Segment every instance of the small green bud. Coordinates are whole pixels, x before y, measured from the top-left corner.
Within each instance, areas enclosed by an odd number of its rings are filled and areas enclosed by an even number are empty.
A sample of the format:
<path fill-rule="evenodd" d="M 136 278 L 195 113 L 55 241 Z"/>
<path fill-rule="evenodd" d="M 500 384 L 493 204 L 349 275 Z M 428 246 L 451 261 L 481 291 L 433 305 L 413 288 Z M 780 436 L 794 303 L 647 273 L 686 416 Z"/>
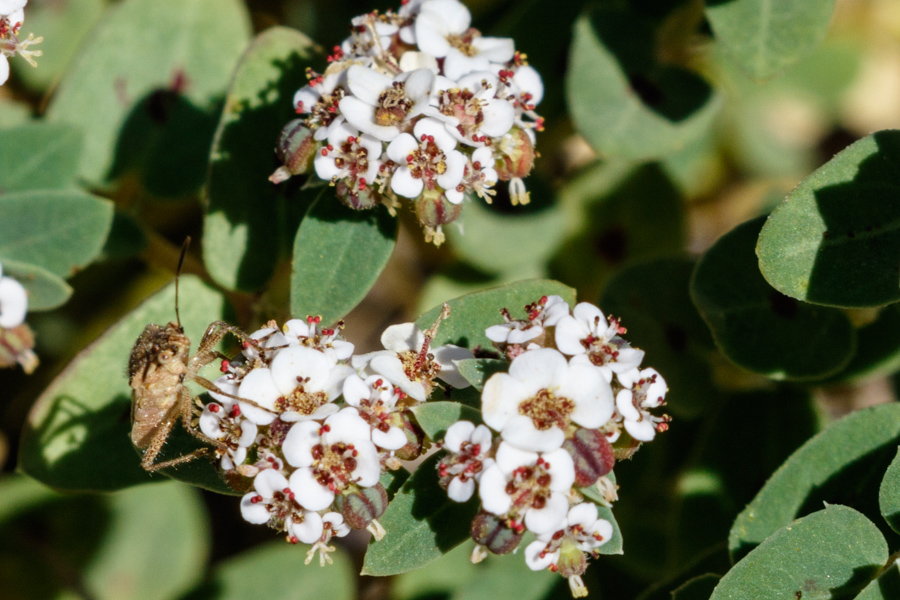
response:
<path fill-rule="evenodd" d="M 388 503 L 387 490 L 379 483 L 372 487 L 362 488 L 355 486 L 336 496 L 335 501 L 335 507 L 343 516 L 348 526 L 354 529 L 366 529 L 371 522 L 381 516 L 386 510 Z"/>
<path fill-rule="evenodd" d="M 273 183 L 279 183 L 286 180 L 292 176 L 306 173 L 311 171 L 314 158 L 320 145 L 313 139 L 313 132 L 306 127 L 304 119 L 294 119 L 285 126 L 278 139 L 275 151 L 283 166 L 278 168 L 269 178 Z"/>
<path fill-rule="evenodd" d="M 514 127 L 509 133 L 503 136 L 502 140 L 495 150 L 497 158 L 495 166 L 499 179 L 506 181 L 516 178 L 524 178 L 531 172 L 536 155 L 534 147 L 529 136 L 524 130 Z"/>

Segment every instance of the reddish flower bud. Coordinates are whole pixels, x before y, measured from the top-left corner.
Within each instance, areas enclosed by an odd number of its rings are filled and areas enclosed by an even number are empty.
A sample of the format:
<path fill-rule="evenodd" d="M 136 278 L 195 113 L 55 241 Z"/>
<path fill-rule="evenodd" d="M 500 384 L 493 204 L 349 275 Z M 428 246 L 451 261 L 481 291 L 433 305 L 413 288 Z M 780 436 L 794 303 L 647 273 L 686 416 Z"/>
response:
<path fill-rule="evenodd" d="M 494 515 L 481 511 L 473 520 L 470 529 L 471 537 L 475 542 L 484 546 L 494 554 L 508 554 L 517 548 L 523 537 L 523 531 L 517 531 L 510 528 L 505 521 Z"/>
<path fill-rule="evenodd" d="M 355 210 L 363 210 L 373 208 L 382 202 L 382 195 L 370 186 L 366 186 L 365 189 L 356 190 L 352 190 L 344 180 L 339 180 L 336 184 L 335 188 L 337 197 L 341 203 Z"/>
<path fill-rule="evenodd" d="M 535 158 L 535 150 L 530 138 L 524 130 L 514 127 L 503 139 L 501 143 L 495 148 L 497 159 L 495 167 L 500 179 L 506 181 L 516 177 L 524 178 L 531 172 Z"/>
<path fill-rule="evenodd" d="M 335 498 L 335 507 L 343 516 L 348 526 L 354 529 L 365 529 L 375 519 L 381 516 L 386 510 L 388 503 L 387 490 L 379 483 L 372 487 L 362 488 L 354 486 Z"/>
<path fill-rule="evenodd" d="M 269 179 L 276 184 L 286 180 L 292 176 L 309 172 L 312 168 L 313 160 L 318 150 L 318 145 L 313 138 L 313 132 L 306 127 L 303 119 L 294 119 L 285 126 L 280 135 L 276 147 L 276 153 L 283 165 L 272 174 Z"/>
<path fill-rule="evenodd" d="M 416 214 L 421 225 L 427 228 L 436 228 L 441 225 L 450 223 L 454 221 L 460 216 L 462 209 L 462 203 L 456 205 L 448 201 L 443 193 L 439 194 L 426 192 L 415 200 L 415 206 Z"/>
<path fill-rule="evenodd" d="M 575 470 L 575 484 L 579 487 L 587 487 L 596 483 L 598 479 L 611 471 L 615 462 L 615 457 L 613 449 L 606 437 L 599 430 L 578 428 L 572 437 L 565 440 L 563 447 L 572 456 Z"/>

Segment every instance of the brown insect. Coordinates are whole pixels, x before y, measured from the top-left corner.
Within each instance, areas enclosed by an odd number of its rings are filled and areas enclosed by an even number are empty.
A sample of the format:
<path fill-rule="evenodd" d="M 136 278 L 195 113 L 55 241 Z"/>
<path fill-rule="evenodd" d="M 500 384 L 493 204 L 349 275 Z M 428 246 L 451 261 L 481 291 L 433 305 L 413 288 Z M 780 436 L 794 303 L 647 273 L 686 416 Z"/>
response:
<path fill-rule="evenodd" d="M 182 456 L 157 463 L 155 461 L 179 417 L 185 430 L 195 437 L 222 451 L 228 450 L 226 444 L 205 435 L 192 424 L 194 397 L 184 384 L 191 380 L 208 390 L 255 405 L 255 402 L 225 393 L 210 381 L 198 375 L 202 368 L 218 359 L 227 357 L 215 350 L 218 343 L 230 332 L 243 341 L 254 342 L 242 330 L 221 321 L 212 322 L 205 331 L 195 355 L 190 358 L 190 342 L 181 325 L 178 310 L 178 274 L 176 274 L 176 322 L 161 326 L 154 324 L 147 325 L 135 343 L 130 356 L 128 371 L 132 393 L 132 444 L 143 452 L 141 466 L 150 472 L 187 462 L 210 453 L 210 447 L 201 448 Z M 179 274 L 189 240 L 185 241 L 178 267 Z"/>

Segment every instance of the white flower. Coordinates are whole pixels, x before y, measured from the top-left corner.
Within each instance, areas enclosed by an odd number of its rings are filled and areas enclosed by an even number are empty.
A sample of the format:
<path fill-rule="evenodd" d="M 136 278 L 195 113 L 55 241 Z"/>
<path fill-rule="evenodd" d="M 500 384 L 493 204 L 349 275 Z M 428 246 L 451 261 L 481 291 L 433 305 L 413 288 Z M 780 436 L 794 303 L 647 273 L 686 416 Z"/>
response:
<path fill-rule="evenodd" d="M 533 128 L 543 128 L 543 120 L 535 111 L 536 106 L 540 103 L 544 94 L 544 87 L 541 77 L 533 67 L 526 65 L 522 65 L 511 71 L 502 66 L 497 72 L 505 88 L 498 94 L 511 103 L 515 112 L 514 123 L 527 133 L 533 145 L 535 140 Z M 525 120 L 526 115 L 530 120 Z"/>
<path fill-rule="evenodd" d="M 273 320 L 265 327 L 259 329 L 250 334 L 250 340 L 244 342 L 243 346 L 242 353 L 249 361 L 260 360 L 268 361 L 274 354 L 272 351 L 288 346 L 288 340 L 276 327 Z"/>
<path fill-rule="evenodd" d="M 476 483 L 493 462 L 488 456 L 492 448 L 492 433 L 485 425 L 476 426 L 468 421 L 459 421 L 450 426 L 447 430 L 442 447 L 449 453 L 437 464 L 442 487 L 446 486 L 448 497 L 456 502 L 466 502 L 473 495 Z"/>
<path fill-rule="evenodd" d="M 508 518 L 514 523 L 521 524 L 536 534 L 540 534 L 555 531 L 566 516 L 569 504 L 567 494 L 574 482 L 575 476 L 572 458 L 563 448 L 542 454 L 520 450 L 504 442 L 499 445 L 496 456 L 496 462 L 486 469 L 479 482 L 479 495 L 484 511 Z"/>
<path fill-rule="evenodd" d="M 629 381 L 632 389 L 623 389 L 616 395 L 616 404 L 618 411 L 624 419 L 624 427 L 633 438 L 643 442 L 652 441 L 658 431 L 664 431 L 668 426 L 669 419 L 665 416 L 659 417 L 651 414 L 649 410 L 664 405 L 667 388 L 665 380 L 655 369 L 649 368 L 634 372 L 628 372 L 637 379 L 633 383 Z"/>
<path fill-rule="evenodd" d="M 565 358 L 558 350 L 541 348 L 524 352 L 512 361 L 508 373 L 496 373 L 485 383 L 482 394 L 482 412 L 485 423 L 500 433 L 504 440 L 523 450 L 546 452 L 560 448 L 566 436 L 566 430 L 571 422 L 588 429 L 597 428 L 605 424 L 613 414 L 614 405 L 611 387 L 596 369 L 590 365 L 567 363 Z"/>
<path fill-rule="evenodd" d="M 348 95 L 340 101 L 340 110 L 349 123 L 364 133 L 387 143 L 397 137 L 406 123 L 429 109 L 429 103 L 435 80 L 435 73 L 427 68 L 402 73 L 392 78 L 373 69 L 353 64 L 347 71 L 347 84 L 352 95 Z"/>
<path fill-rule="evenodd" d="M 0 0 L 0 17 L 9 16 L 14 16 L 14 14 L 22 10 L 27 4 L 28 0 Z M 16 20 L 10 19 L 10 20 L 14 25 Z"/>
<path fill-rule="evenodd" d="M 243 402 L 238 403 L 246 417 L 258 425 L 269 425 L 278 415 L 284 421 L 295 421 L 307 419 L 321 419 L 336 412 L 338 408 L 333 402 L 340 394 L 344 379 L 353 371 L 346 365 L 336 364 L 334 360 L 318 350 L 301 346 L 293 346 L 279 351 L 272 361 L 271 368 L 259 368 L 251 370 L 244 378 L 239 387 L 238 396 L 255 402 L 259 407 Z"/>
<path fill-rule="evenodd" d="M 446 77 L 455 80 L 472 71 L 489 70 L 491 63 L 505 63 L 512 59 L 515 52 L 513 39 L 482 37 L 478 31 L 470 28 L 471 16 L 467 8 L 456 0 L 428 0 L 421 5 L 420 11 L 415 23 L 415 40 L 420 49 L 438 58 L 444 58 L 443 72 Z"/>
<path fill-rule="evenodd" d="M 306 123 L 307 127 L 315 130 L 314 139 L 318 141 L 327 138 L 332 128 L 340 125 L 344 119 L 339 110 L 339 103 L 346 93 L 344 86 L 346 78 L 346 71 L 341 71 L 312 79 L 309 84 L 296 92 L 293 99 L 296 112 L 300 114 L 309 114 Z"/>
<path fill-rule="evenodd" d="M 248 449 L 256 440 L 258 429 L 256 424 L 244 419 L 238 406 L 232 406 L 227 409 L 221 404 L 211 402 L 205 406 L 199 418 L 199 426 L 202 433 L 211 438 L 225 443 L 228 448 L 221 458 L 220 465 L 223 470 L 230 470 L 243 463 L 247 456 Z"/>
<path fill-rule="evenodd" d="M 387 149 L 387 156 L 399 165 L 391 179 L 391 188 L 396 194 L 409 198 L 418 198 L 425 189 L 432 191 L 439 187 L 444 189 L 447 199 L 456 205 L 463 200 L 463 192 L 457 189 L 462 180 L 467 162 L 466 157 L 456 149 L 457 141 L 444 126 L 443 122 L 427 117 L 419 120 L 414 127 L 414 136 L 403 132 L 391 142 Z"/>
<path fill-rule="evenodd" d="M 398 450 L 408 443 L 406 435 L 402 429 L 393 424 L 392 416 L 397 409 L 397 402 L 405 394 L 382 375 L 372 375 L 364 380 L 354 373 L 345 380 L 343 388 L 343 394 L 345 402 L 358 410 L 360 415 L 372 428 L 371 436 L 373 441 L 378 447 L 388 450 Z"/>
<path fill-rule="evenodd" d="M 485 330 L 485 334 L 492 342 L 511 344 L 523 344 L 541 336 L 545 327 L 555 326 L 563 317 L 569 315 L 569 306 L 560 295 L 543 296 L 539 301 L 526 306 L 526 320 L 514 320 L 507 309 L 502 309 L 501 313 L 506 323 L 489 327 Z"/>
<path fill-rule="evenodd" d="M 297 500 L 292 489 L 298 487 L 295 478 L 296 473 L 292 475 L 290 481 L 279 472 L 273 469 L 266 469 L 257 474 L 254 480 L 254 490 L 241 498 L 241 512 L 244 519 L 252 524 L 262 524 L 267 523 L 273 528 L 287 532 L 291 542 L 315 543 L 322 534 L 323 528 L 322 517 L 317 513 L 304 508 Z"/>
<path fill-rule="evenodd" d="M 23 286 L 19 282 L 12 278 L 7 276 L 2 276 L 2 266 L 0 266 L 0 328 L 10 329 L 21 325 L 24 321 L 28 306 L 28 297 L 27 292 Z M 0 76 L 2 76 L 2 70 L 5 60 L 0 61 Z"/>
<path fill-rule="evenodd" d="M 383 55 L 391 43 L 391 37 L 399 30 L 398 25 L 392 22 L 386 14 L 369 13 L 352 18 L 353 34 L 342 42 L 341 49 L 344 53 L 355 57 Z"/>
<path fill-rule="evenodd" d="M 382 164 L 380 159 L 383 147 L 380 141 L 367 134 L 362 134 L 347 122 L 331 128 L 326 144 L 313 160 L 316 174 L 325 181 L 344 180 L 351 189 L 363 190 L 374 182 L 378 175 Z"/>
<path fill-rule="evenodd" d="M 355 345 L 340 338 L 339 329 L 343 326 L 343 322 L 339 322 L 335 328 L 326 328 L 318 329 L 321 317 L 308 317 L 305 321 L 300 319 L 292 319 L 286 322 L 283 329 L 289 345 L 302 345 L 312 347 L 320 350 L 336 361 L 347 360 L 353 353 Z"/>
<path fill-rule="evenodd" d="M 512 104 L 505 99 L 495 97 L 499 88 L 499 79 L 493 74 L 486 71 L 477 71 L 464 76 L 456 82 L 445 77 L 439 78 L 437 99 L 438 109 L 443 116 L 449 119 L 446 127 L 461 143 L 477 147 L 485 145 L 489 138 L 497 138 L 507 133 L 513 125 L 516 113 Z"/>
<path fill-rule="evenodd" d="M 347 407 L 327 418 L 323 425 L 312 421 L 303 421 L 296 424 L 289 431 L 282 445 L 284 456 L 288 463 L 299 468 L 292 476 L 292 482 L 297 477 L 297 485 L 292 485 L 300 503 L 311 510 L 321 510 L 330 506 L 336 494 L 354 484 L 364 488 L 377 484 L 382 471 L 377 450 L 370 438 L 370 427 L 359 415 L 355 408 Z"/>
<path fill-rule="evenodd" d="M 365 368 L 375 374 L 383 375 L 411 397 L 419 402 L 426 401 L 433 388 L 433 379 L 437 377 L 455 388 L 465 388 L 471 385 L 459 372 L 455 362 L 475 357 L 469 350 L 451 344 L 435 347 L 430 347 L 430 339 L 413 323 L 405 323 L 391 326 L 382 333 L 381 342 L 387 351 L 355 357 L 354 366 L 358 368 Z"/>
<path fill-rule="evenodd" d="M 622 374 L 639 366 L 644 356 L 644 352 L 632 347 L 618 334 L 624 332 L 618 320 L 606 318 L 600 309 L 589 303 L 580 303 L 573 309 L 573 315 L 563 317 L 557 324 L 555 336 L 557 348 L 562 352 L 572 356 L 583 355 L 592 364 L 601 368 L 606 379 L 610 382 L 613 373 Z"/>
<path fill-rule="evenodd" d="M 531 570 L 542 570 L 558 563 L 561 547 L 565 544 L 570 544 L 582 551 L 590 553 L 595 549 L 609 541 L 613 534 L 613 527 L 609 521 L 599 518 L 597 506 L 589 501 L 571 507 L 564 521 L 554 530 L 537 536 L 537 541 L 531 543 L 525 550 L 525 562 Z"/>

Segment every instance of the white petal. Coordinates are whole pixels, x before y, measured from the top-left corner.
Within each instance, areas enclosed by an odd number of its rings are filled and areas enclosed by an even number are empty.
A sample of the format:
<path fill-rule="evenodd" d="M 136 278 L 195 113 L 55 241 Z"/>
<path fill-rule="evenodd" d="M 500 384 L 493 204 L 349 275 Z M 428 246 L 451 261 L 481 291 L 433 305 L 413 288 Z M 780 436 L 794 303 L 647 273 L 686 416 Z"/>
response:
<path fill-rule="evenodd" d="M 317 541 L 321 537 L 323 530 L 323 519 L 318 513 L 306 511 L 304 514 L 303 522 L 299 523 L 293 522 L 290 528 L 291 535 L 296 536 L 299 541 L 306 544 L 311 544 Z"/>
<path fill-rule="evenodd" d="M 296 501 L 300 503 L 306 509 L 312 511 L 317 511 L 328 508 L 332 504 L 335 494 L 331 491 L 320 484 L 315 478 L 311 468 L 300 468 L 291 475 L 290 484 L 291 490 L 295 493 Z"/>
<path fill-rule="evenodd" d="M 626 419 L 624 422 L 625 429 L 633 438 L 639 441 L 646 442 L 652 441 L 656 435 L 656 431 L 655 427 L 651 421 L 647 419 L 637 421 Z"/>
<path fill-rule="evenodd" d="M 367 150 L 369 162 L 372 162 L 381 157 L 384 146 L 382 141 L 368 134 L 363 134 L 359 136 L 359 145 Z"/>
<path fill-rule="evenodd" d="M 330 181 L 334 178 L 342 178 L 345 174 L 345 170 L 337 166 L 334 155 L 323 156 L 320 152 L 314 157 L 314 166 L 317 176 L 324 181 Z"/>
<path fill-rule="evenodd" d="M 373 371 L 383 375 L 398 386 L 403 391 L 414 399 L 422 402 L 426 400 L 425 388 L 421 383 L 409 380 L 404 371 L 402 363 L 396 356 L 387 354 L 375 356 L 369 363 L 369 368 Z"/>
<path fill-rule="evenodd" d="M 480 124 L 479 128 L 481 132 L 490 137 L 499 137 L 505 134 L 512 128 L 515 118 L 515 110 L 511 103 L 503 99 L 491 99 L 486 102 L 482 109 L 484 116 L 484 121 Z"/>
<path fill-rule="evenodd" d="M 539 455 L 535 452 L 523 450 L 512 445 L 504 441 L 499 445 L 496 456 L 496 464 L 505 474 L 509 474 L 520 467 L 525 466 L 530 466 L 535 465 Z"/>
<path fill-rule="evenodd" d="M 514 40 L 509 38 L 483 37 L 478 37 L 473 40 L 472 44 L 479 52 L 478 56 L 495 63 L 504 63 L 508 62 L 513 58 L 515 51 Z"/>
<path fill-rule="evenodd" d="M 357 452 L 356 459 L 357 466 L 352 473 L 352 475 L 358 485 L 365 487 L 370 487 L 375 485 L 379 480 L 381 472 L 380 460 L 375 445 L 371 442 L 365 440 L 355 442 L 354 446 Z"/>
<path fill-rule="evenodd" d="M 541 541 L 534 541 L 526 547 L 524 553 L 526 565 L 533 571 L 538 571 L 546 569 L 551 565 L 556 563 L 559 558 L 559 551 L 550 552 L 541 557 L 541 554 L 546 547 L 546 543 Z"/>
<path fill-rule="evenodd" d="M 612 389 L 600 373 L 595 367 L 576 363 L 569 366 L 568 377 L 557 390 L 558 395 L 572 400 L 575 404 L 575 408 L 570 417 L 574 422 L 583 427 L 591 429 L 599 427 L 606 423 L 613 414 L 614 404 Z"/>
<path fill-rule="evenodd" d="M 472 434 L 470 439 L 473 444 L 478 444 L 481 448 L 481 455 L 487 454 L 492 444 L 493 439 L 493 435 L 490 429 L 484 425 L 479 425 Z"/>
<path fill-rule="evenodd" d="M 405 93 L 407 97 L 415 102 L 427 101 L 431 94 L 434 88 L 435 78 L 435 74 L 430 68 L 423 68 L 410 72 L 405 82 Z"/>
<path fill-rule="evenodd" d="M 238 441 L 240 449 L 248 447 L 254 442 L 258 433 L 258 429 L 257 425 L 245 419 L 240 423 L 241 435 Z"/>
<path fill-rule="evenodd" d="M 400 130 L 396 127 L 392 126 L 383 126 L 375 123 L 375 107 L 353 96 L 346 96 L 339 102 L 339 107 L 346 120 L 361 131 L 383 141 L 392 141 L 400 134 Z"/>
<path fill-rule="evenodd" d="M 595 533 L 600 534 L 601 539 L 597 541 L 591 540 L 590 548 L 584 548 L 587 550 L 600 545 L 610 540 L 614 533 L 612 524 L 608 520 L 602 519 L 598 519 L 592 528 L 588 530 L 588 533 L 595 534 Z"/>
<path fill-rule="evenodd" d="M 485 336 L 491 341 L 499 343 L 505 343 L 507 340 L 512 329 L 511 325 L 502 324 L 488 327 L 485 331 Z"/>
<path fill-rule="evenodd" d="M 564 356 L 556 349 L 543 348 L 535 350 L 528 351 L 516 357 L 510 365 L 509 374 L 520 381 L 527 382 L 528 387 L 536 391 L 550 387 L 556 381 L 563 379 L 568 371 L 568 364 Z"/>
<path fill-rule="evenodd" d="M 607 327 L 607 320 L 602 311 L 596 306 L 586 302 L 583 302 L 576 305 L 573 311 L 574 318 L 593 327 L 599 323 L 599 330 L 602 331 Z"/>
<path fill-rule="evenodd" d="M 433 118 L 422 118 L 416 124 L 413 131 L 416 140 L 421 140 L 423 136 L 433 137 L 435 145 L 446 154 L 456 149 L 457 141 L 447 130 L 443 122 Z"/>
<path fill-rule="evenodd" d="M 296 92 L 293 99 L 294 106 L 303 113 L 309 113 L 314 105 L 318 102 L 321 97 L 321 95 L 317 89 L 307 85 Z"/>
<path fill-rule="evenodd" d="M 417 353 L 424 343 L 424 335 L 414 323 L 404 323 L 388 327 L 383 333 L 381 337 L 381 342 L 384 348 L 396 352 L 413 351 Z"/>
<path fill-rule="evenodd" d="M 511 344 L 523 344 L 540 336 L 543 332 L 543 328 L 537 325 L 533 325 L 524 329 L 514 328 L 510 331 L 507 342 Z"/>
<path fill-rule="evenodd" d="M 412 199 L 416 198 L 421 194 L 424 184 L 422 180 L 414 178 L 409 168 L 404 166 L 397 169 L 391 179 L 391 188 L 396 194 Z"/>
<path fill-rule="evenodd" d="M 540 509 L 531 508 L 526 513 L 524 521 L 527 528 L 536 534 L 548 533 L 554 531 L 565 518 L 568 510 L 568 501 L 565 495 L 555 492 L 550 495 L 545 506 Z"/>
<path fill-rule="evenodd" d="M 641 412 L 634 406 L 632 390 L 623 389 L 616 395 L 616 407 L 621 415 L 627 420 L 636 421 L 641 420 Z"/>
<path fill-rule="evenodd" d="M 254 489 L 265 499 L 272 499 L 275 492 L 280 492 L 289 487 L 289 482 L 282 474 L 274 469 L 265 469 L 254 477 Z"/>
<path fill-rule="evenodd" d="M 448 485 L 447 494 L 450 499 L 460 503 L 468 501 L 473 495 L 475 488 L 475 483 L 474 479 L 467 479 L 464 481 L 458 476 L 452 479 Z"/>
<path fill-rule="evenodd" d="M 450 451 L 456 453 L 460 452 L 462 443 L 470 441 L 470 437 L 475 429 L 475 425 L 469 421 L 458 421 L 449 427 L 446 432 L 444 440 L 444 447 Z"/>
<path fill-rule="evenodd" d="M 567 517 L 567 522 L 569 526 L 575 525 L 579 525 L 586 530 L 594 526 L 599 517 L 598 514 L 597 505 L 592 502 L 583 502 L 570 508 Z"/>
<path fill-rule="evenodd" d="M 335 537 L 343 537 L 350 533 L 350 529 L 345 522 L 343 517 L 340 513 L 334 512 L 327 512 L 323 517 L 323 522 L 331 525 L 331 529 Z"/>
<path fill-rule="evenodd" d="M 235 380 L 234 375 L 230 374 L 226 374 L 213 381 L 214 386 L 220 391 L 233 396 L 239 396 L 239 391 L 240 381 Z M 214 399 L 219 401 L 225 407 L 230 410 L 235 401 L 233 398 L 214 391 L 209 391 L 209 395 Z"/>
<path fill-rule="evenodd" d="M 351 375 L 345 380 L 343 388 L 343 397 L 347 404 L 354 407 L 358 407 L 362 399 L 368 399 L 372 393 L 372 389 L 364 382 L 362 378 L 357 375 Z"/>
<path fill-rule="evenodd" d="M 384 432 L 380 430 L 373 429 L 371 433 L 372 440 L 375 445 L 386 450 L 398 450 L 407 444 L 408 440 L 403 430 L 397 427 L 390 427 L 388 431 Z"/>
<path fill-rule="evenodd" d="M 333 353 L 333 358 L 336 360 L 347 360 L 353 354 L 354 348 L 354 344 L 343 340 L 332 340 L 330 349 Z"/>
<path fill-rule="evenodd" d="M 609 368 L 616 373 L 623 373 L 639 367 L 645 355 L 644 351 L 629 347 L 619 348 L 619 354 L 614 362 L 608 363 Z"/>
<path fill-rule="evenodd" d="M 239 388 L 238 396 L 254 401 L 261 406 L 272 410 L 267 411 L 245 402 L 239 402 L 242 414 L 248 419 L 259 425 L 269 425 L 275 418 L 275 402 L 281 395 L 272 378 L 271 370 L 266 368 L 259 368 L 251 371 L 244 377 Z"/>
<path fill-rule="evenodd" d="M 471 383 L 460 374 L 456 362 L 461 360 L 474 359 L 474 354 L 467 349 L 450 344 L 447 344 L 433 349 L 432 352 L 436 362 L 441 368 L 437 377 L 453 387 L 458 389 L 470 387 Z"/>
<path fill-rule="evenodd" d="M 434 12 L 439 16 L 444 26 L 449 33 L 459 34 L 465 32 L 469 27 L 471 23 L 471 15 L 466 6 L 457 0 L 432 0 L 423 4 L 420 13 L 420 17 L 428 12 Z"/>
<path fill-rule="evenodd" d="M 445 163 L 446 165 L 446 170 L 436 178 L 438 184 L 447 191 L 454 190 L 461 183 L 468 160 L 461 152 L 455 150 L 448 153 Z"/>
<path fill-rule="evenodd" d="M 477 71 L 481 71 L 489 69 L 490 63 L 488 59 L 479 55 L 471 56 L 467 56 L 455 48 L 450 48 L 444 60 L 443 71 L 446 76 L 452 79 L 458 79 L 467 74 Z"/>
<path fill-rule="evenodd" d="M 309 392 L 317 392 L 322 390 L 330 375 L 330 371 L 336 364 L 322 352 L 305 346 L 292 346 L 279 352 L 271 363 L 272 378 L 276 386 L 284 396 L 294 391 L 299 385 L 303 385 L 304 389 Z M 301 384 L 301 380 L 308 380 Z"/>
<path fill-rule="evenodd" d="M 485 470 L 479 482 L 479 496 L 482 502 L 482 508 L 488 512 L 497 515 L 503 515 L 508 511 L 511 505 L 511 499 L 505 490 L 508 482 L 500 467 L 495 464 Z"/>
<path fill-rule="evenodd" d="M 531 102 L 535 105 L 539 104 L 543 98 L 544 88 L 540 74 L 532 67 L 527 65 L 518 68 L 512 80 L 520 90 L 532 94 Z"/>
<path fill-rule="evenodd" d="M 241 514 L 245 521 L 254 524 L 263 524 L 267 522 L 271 516 L 264 503 L 260 502 L 256 503 L 250 501 L 258 495 L 256 492 L 250 492 L 242 497 L 240 504 Z"/>
<path fill-rule="evenodd" d="M 568 355 L 584 354 L 586 350 L 581 341 L 591 334 L 585 323 L 573 316 L 565 315 L 559 321 L 556 326 L 555 335 L 556 346 L 562 352 Z"/>
<path fill-rule="evenodd" d="M 216 403 L 210 403 L 203 411 L 199 418 L 199 426 L 202 433 L 207 436 L 214 439 L 219 439 L 225 435 L 220 426 L 221 420 L 220 413 L 225 410 L 222 406 Z M 213 412 L 209 409 L 212 406 L 218 407 L 218 412 Z"/>
<path fill-rule="evenodd" d="M 402 133 L 390 142 L 386 152 L 389 158 L 400 165 L 406 164 L 406 160 L 408 156 L 418 149 L 419 145 L 415 138 L 410 134 L 406 133 Z"/>
<path fill-rule="evenodd" d="M 331 429 L 322 435 L 322 443 L 328 446 L 341 442 L 351 444 L 360 441 L 368 441 L 371 437 L 371 428 L 354 407 L 347 407 L 329 417 L 325 423 Z"/>
<path fill-rule="evenodd" d="M 414 25 L 414 31 L 416 42 L 420 50 L 437 58 L 443 58 L 451 48 L 443 31 L 445 28 L 440 16 L 432 13 L 420 13 Z"/>
<path fill-rule="evenodd" d="M 547 470 L 551 477 L 550 489 L 559 492 L 565 492 L 571 488 L 575 480 L 574 463 L 570 454 L 565 449 L 561 448 L 557 450 L 543 454 L 542 457 L 548 465 Z"/>
<path fill-rule="evenodd" d="M 314 462 L 312 448 L 321 443 L 321 439 L 319 433 L 320 425 L 312 421 L 301 421 L 290 428 L 282 445 L 283 454 L 288 463 L 296 467 L 310 467 Z"/>
<path fill-rule="evenodd" d="M 528 388 L 518 380 L 505 373 L 496 373 L 490 377 L 484 385 L 482 393 L 482 410 L 484 423 L 496 431 L 501 431 L 513 416 L 517 415 L 520 402 L 528 397 Z"/>
<path fill-rule="evenodd" d="M 27 312 L 28 302 L 28 297 L 25 288 L 17 281 L 9 277 L 2 277 L 0 280 L 0 327 L 5 328 L 14 328 L 23 323 Z"/>
<path fill-rule="evenodd" d="M 372 69 L 357 65 L 352 65 L 347 71 L 347 83 L 351 93 L 361 100 L 373 106 L 377 106 L 381 94 L 392 85 L 392 79 L 389 77 Z"/>
<path fill-rule="evenodd" d="M 501 434 L 504 440 L 519 448 L 541 452 L 547 452 L 555 450 L 561 447 L 565 438 L 564 432 L 556 426 L 546 430 L 540 430 L 535 427 L 532 418 L 517 414 L 512 416 L 503 428 Z"/>
<path fill-rule="evenodd" d="M 400 57 L 399 65 L 402 71 L 406 72 L 410 72 L 421 69 L 429 69 L 435 72 L 439 69 L 436 58 L 430 54 L 423 52 L 411 51 L 407 51 Z M 411 28 L 405 28 L 403 29 L 411 31 Z"/>
<path fill-rule="evenodd" d="M 285 334 L 289 338 L 307 338 L 314 334 L 314 332 L 306 321 L 302 319 L 290 319 L 284 325 Z"/>

